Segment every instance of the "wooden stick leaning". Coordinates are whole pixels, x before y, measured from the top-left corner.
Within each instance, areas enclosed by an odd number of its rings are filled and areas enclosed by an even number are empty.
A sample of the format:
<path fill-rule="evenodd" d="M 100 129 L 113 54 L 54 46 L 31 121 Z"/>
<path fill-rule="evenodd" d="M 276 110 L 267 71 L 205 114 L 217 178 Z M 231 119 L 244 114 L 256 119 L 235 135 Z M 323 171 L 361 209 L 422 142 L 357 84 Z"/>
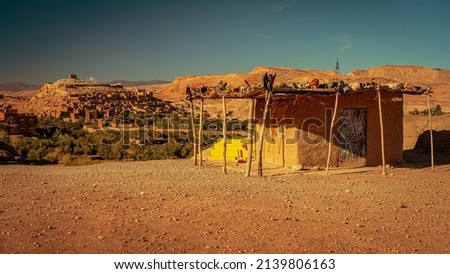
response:
<path fill-rule="evenodd" d="M 248 177 L 250 176 L 253 150 L 253 140 L 254 138 L 253 133 L 254 135 L 253 128 L 254 107 L 254 104 L 255 106 L 254 99 L 251 98 L 249 103 L 248 122 L 247 126 L 248 128 L 248 134 L 247 132 L 248 139 L 247 150 L 248 154 L 247 155 L 246 172 L 245 176 Z"/>
<path fill-rule="evenodd" d="M 198 133 L 199 139 L 198 143 L 199 159 L 199 165 L 202 166 L 203 166 L 203 161 L 202 148 L 203 138 L 202 140 L 203 134 L 203 114 L 204 104 L 204 100 L 205 99 L 201 98 L 200 106 L 200 110 L 199 135 Z"/>
<path fill-rule="evenodd" d="M 381 94 L 380 87 L 377 88 L 378 106 L 379 110 L 380 128 L 381 145 L 382 163 L 382 175 L 386 175 L 385 153 L 384 136 L 384 131 L 383 120 L 381 102 Z"/>
<path fill-rule="evenodd" d="M 226 130 L 227 130 L 226 126 L 226 121 L 227 117 L 226 112 L 227 114 L 226 106 L 225 93 L 222 98 L 223 108 L 223 173 L 225 174 L 227 173 L 226 160 L 227 154 L 226 150 L 227 148 L 227 141 Z"/>
<path fill-rule="evenodd" d="M 428 93 L 426 94 L 427 98 L 428 116 L 429 127 L 430 139 L 430 147 L 431 165 L 431 169 L 434 173 L 434 148 L 433 141 L 432 122 L 432 115 L 430 105 L 430 94 Z"/>
<path fill-rule="evenodd" d="M 265 97 L 266 99 L 265 106 L 263 115 L 262 126 L 259 140 L 258 159 L 258 176 L 262 177 L 263 175 L 262 165 L 263 153 L 263 149 L 264 137 L 266 122 L 267 118 L 268 108 L 271 99 L 271 95 L 269 91 L 266 91 L 266 95 Z"/>
<path fill-rule="evenodd" d="M 265 74 L 263 78 L 263 85 L 265 89 L 265 101 L 266 99 L 263 115 L 262 128 L 261 128 L 259 149 L 258 160 L 258 176 L 262 177 L 263 175 L 262 163 L 263 155 L 263 148 L 265 129 L 267 121 L 268 108 L 269 108 L 271 98 L 273 95 L 272 90 L 273 92 L 273 85 L 275 81 L 276 77 L 276 74 L 271 74 L 265 73 Z"/>
<path fill-rule="evenodd" d="M 329 169 L 331 157 L 331 152 L 333 140 L 333 128 L 335 121 L 337 113 L 338 102 L 339 92 L 336 92 L 335 103 L 332 120 L 331 123 L 329 133 L 328 155 L 327 158 L 326 175 L 329 175 Z"/>
<path fill-rule="evenodd" d="M 198 161 L 197 160 L 197 146 L 196 139 L 195 120 L 195 113 L 192 95 L 190 94 L 189 93 L 189 97 L 191 112 L 191 125 L 192 129 L 193 147 L 193 157 L 194 165 L 197 165 Z"/>

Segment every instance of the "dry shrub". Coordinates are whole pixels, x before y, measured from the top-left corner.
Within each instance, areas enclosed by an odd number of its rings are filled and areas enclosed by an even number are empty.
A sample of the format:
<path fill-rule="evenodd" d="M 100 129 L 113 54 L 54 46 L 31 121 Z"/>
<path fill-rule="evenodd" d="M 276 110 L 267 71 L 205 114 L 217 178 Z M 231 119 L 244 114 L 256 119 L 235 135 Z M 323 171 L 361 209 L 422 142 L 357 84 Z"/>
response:
<path fill-rule="evenodd" d="M 58 160 L 58 164 L 60 164 L 64 166 L 81 166 L 90 165 L 92 164 L 92 160 L 90 158 L 79 156 L 74 156 L 69 154 L 65 154 L 61 156 L 60 156 Z"/>

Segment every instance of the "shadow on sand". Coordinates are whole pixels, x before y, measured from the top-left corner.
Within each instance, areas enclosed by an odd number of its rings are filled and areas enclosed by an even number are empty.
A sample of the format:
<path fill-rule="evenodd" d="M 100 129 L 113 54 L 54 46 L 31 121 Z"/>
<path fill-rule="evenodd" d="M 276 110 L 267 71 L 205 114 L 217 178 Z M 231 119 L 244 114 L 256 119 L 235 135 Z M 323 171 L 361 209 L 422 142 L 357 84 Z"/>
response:
<path fill-rule="evenodd" d="M 417 140 L 414 148 L 410 150 L 405 150 L 403 153 L 403 159 L 406 163 L 420 168 L 422 167 L 426 167 L 431 165 L 431 151 L 430 138 L 430 132 L 427 130 L 420 134 Z M 450 164 L 450 130 L 434 131 L 433 129 L 433 141 L 434 157 L 435 165 L 443 165 Z"/>

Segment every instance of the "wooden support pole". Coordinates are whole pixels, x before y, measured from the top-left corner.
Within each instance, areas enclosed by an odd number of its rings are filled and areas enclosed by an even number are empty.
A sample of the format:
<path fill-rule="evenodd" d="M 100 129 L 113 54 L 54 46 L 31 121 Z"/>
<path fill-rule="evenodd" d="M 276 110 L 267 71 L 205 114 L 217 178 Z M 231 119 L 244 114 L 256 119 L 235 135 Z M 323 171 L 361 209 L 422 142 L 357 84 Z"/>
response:
<path fill-rule="evenodd" d="M 279 124 L 279 127 L 277 128 L 281 129 L 279 133 L 278 133 L 280 136 L 281 151 L 282 157 L 282 166 L 285 167 L 285 124 Z"/>
<path fill-rule="evenodd" d="M 225 93 L 222 98 L 223 108 L 223 173 L 226 174 L 227 172 L 226 163 L 227 151 L 226 153 L 227 145 L 227 138 L 226 134 L 227 128 L 226 129 L 227 123 L 227 112 L 226 108 Z"/>
<path fill-rule="evenodd" d="M 271 97 L 271 95 L 268 90 L 267 92 L 266 90 L 266 97 L 265 95 L 266 100 L 263 115 L 262 125 L 261 130 L 259 141 L 260 141 L 259 145 L 258 162 L 258 176 L 262 177 L 263 175 L 262 164 L 263 154 L 263 150 L 264 136 L 268 110 L 269 105 Z"/>
<path fill-rule="evenodd" d="M 431 165 L 431 169 L 433 173 L 434 171 L 434 148 L 433 141 L 432 122 L 432 116 L 430 104 L 430 94 L 428 93 L 426 94 L 427 98 L 428 116 L 430 139 L 430 147 Z"/>
<path fill-rule="evenodd" d="M 331 157 L 331 153 L 333 140 L 333 128 L 335 121 L 337 113 L 338 101 L 339 96 L 339 92 L 336 92 L 335 103 L 332 119 L 330 126 L 329 133 L 329 137 L 328 152 L 326 170 L 326 175 L 329 175 L 329 169 Z"/>
<path fill-rule="evenodd" d="M 385 154 L 384 135 L 384 131 L 383 120 L 381 102 L 381 93 L 379 85 L 377 89 L 378 105 L 379 110 L 380 128 L 381 145 L 382 163 L 382 175 L 386 175 L 386 171 Z"/>
<path fill-rule="evenodd" d="M 254 100 L 256 100 L 251 98 L 249 102 L 248 123 L 247 125 L 248 129 L 247 137 L 248 139 L 247 150 L 248 154 L 247 155 L 246 172 L 245 176 L 248 177 L 250 176 L 252 159 L 253 149 L 253 140 L 254 138 L 253 133 L 254 135 L 253 128 L 254 107 L 254 104 L 255 106 Z"/>
<path fill-rule="evenodd" d="M 203 114 L 204 104 L 204 100 L 202 97 L 200 104 L 200 116 L 199 135 L 198 133 L 199 139 L 198 143 L 199 157 L 199 165 L 202 166 L 203 166 L 202 144 L 203 142 Z"/>
<path fill-rule="evenodd" d="M 195 112 L 192 97 L 189 98 L 190 103 L 191 113 L 191 125 L 192 129 L 193 147 L 193 157 L 194 165 L 197 165 L 198 161 L 197 160 L 197 146 L 196 139 L 195 120 Z"/>

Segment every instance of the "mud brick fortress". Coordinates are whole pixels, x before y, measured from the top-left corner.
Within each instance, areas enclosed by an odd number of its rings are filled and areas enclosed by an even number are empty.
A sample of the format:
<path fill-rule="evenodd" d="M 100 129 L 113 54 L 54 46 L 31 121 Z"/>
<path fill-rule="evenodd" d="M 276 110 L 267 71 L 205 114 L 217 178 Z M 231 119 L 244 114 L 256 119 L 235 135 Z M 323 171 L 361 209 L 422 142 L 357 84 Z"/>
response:
<path fill-rule="evenodd" d="M 185 115 L 189 112 L 182 107 L 176 107 L 169 102 L 158 99 L 153 96 L 153 92 L 138 88 L 126 89 L 120 84 L 97 83 L 89 81 L 79 80 L 75 74 L 70 74 L 68 79 L 61 79 L 51 83 L 47 83 L 42 87 L 37 95 L 31 99 L 28 105 L 32 107 L 27 111 L 41 116 L 48 116 L 76 121 L 82 119 L 86 122 L 97 122 L 100 124 L 104 121 L 118 116 L 124 113 L 136 114 L 164 114 L 175 113 L 181 115 Z"/>

